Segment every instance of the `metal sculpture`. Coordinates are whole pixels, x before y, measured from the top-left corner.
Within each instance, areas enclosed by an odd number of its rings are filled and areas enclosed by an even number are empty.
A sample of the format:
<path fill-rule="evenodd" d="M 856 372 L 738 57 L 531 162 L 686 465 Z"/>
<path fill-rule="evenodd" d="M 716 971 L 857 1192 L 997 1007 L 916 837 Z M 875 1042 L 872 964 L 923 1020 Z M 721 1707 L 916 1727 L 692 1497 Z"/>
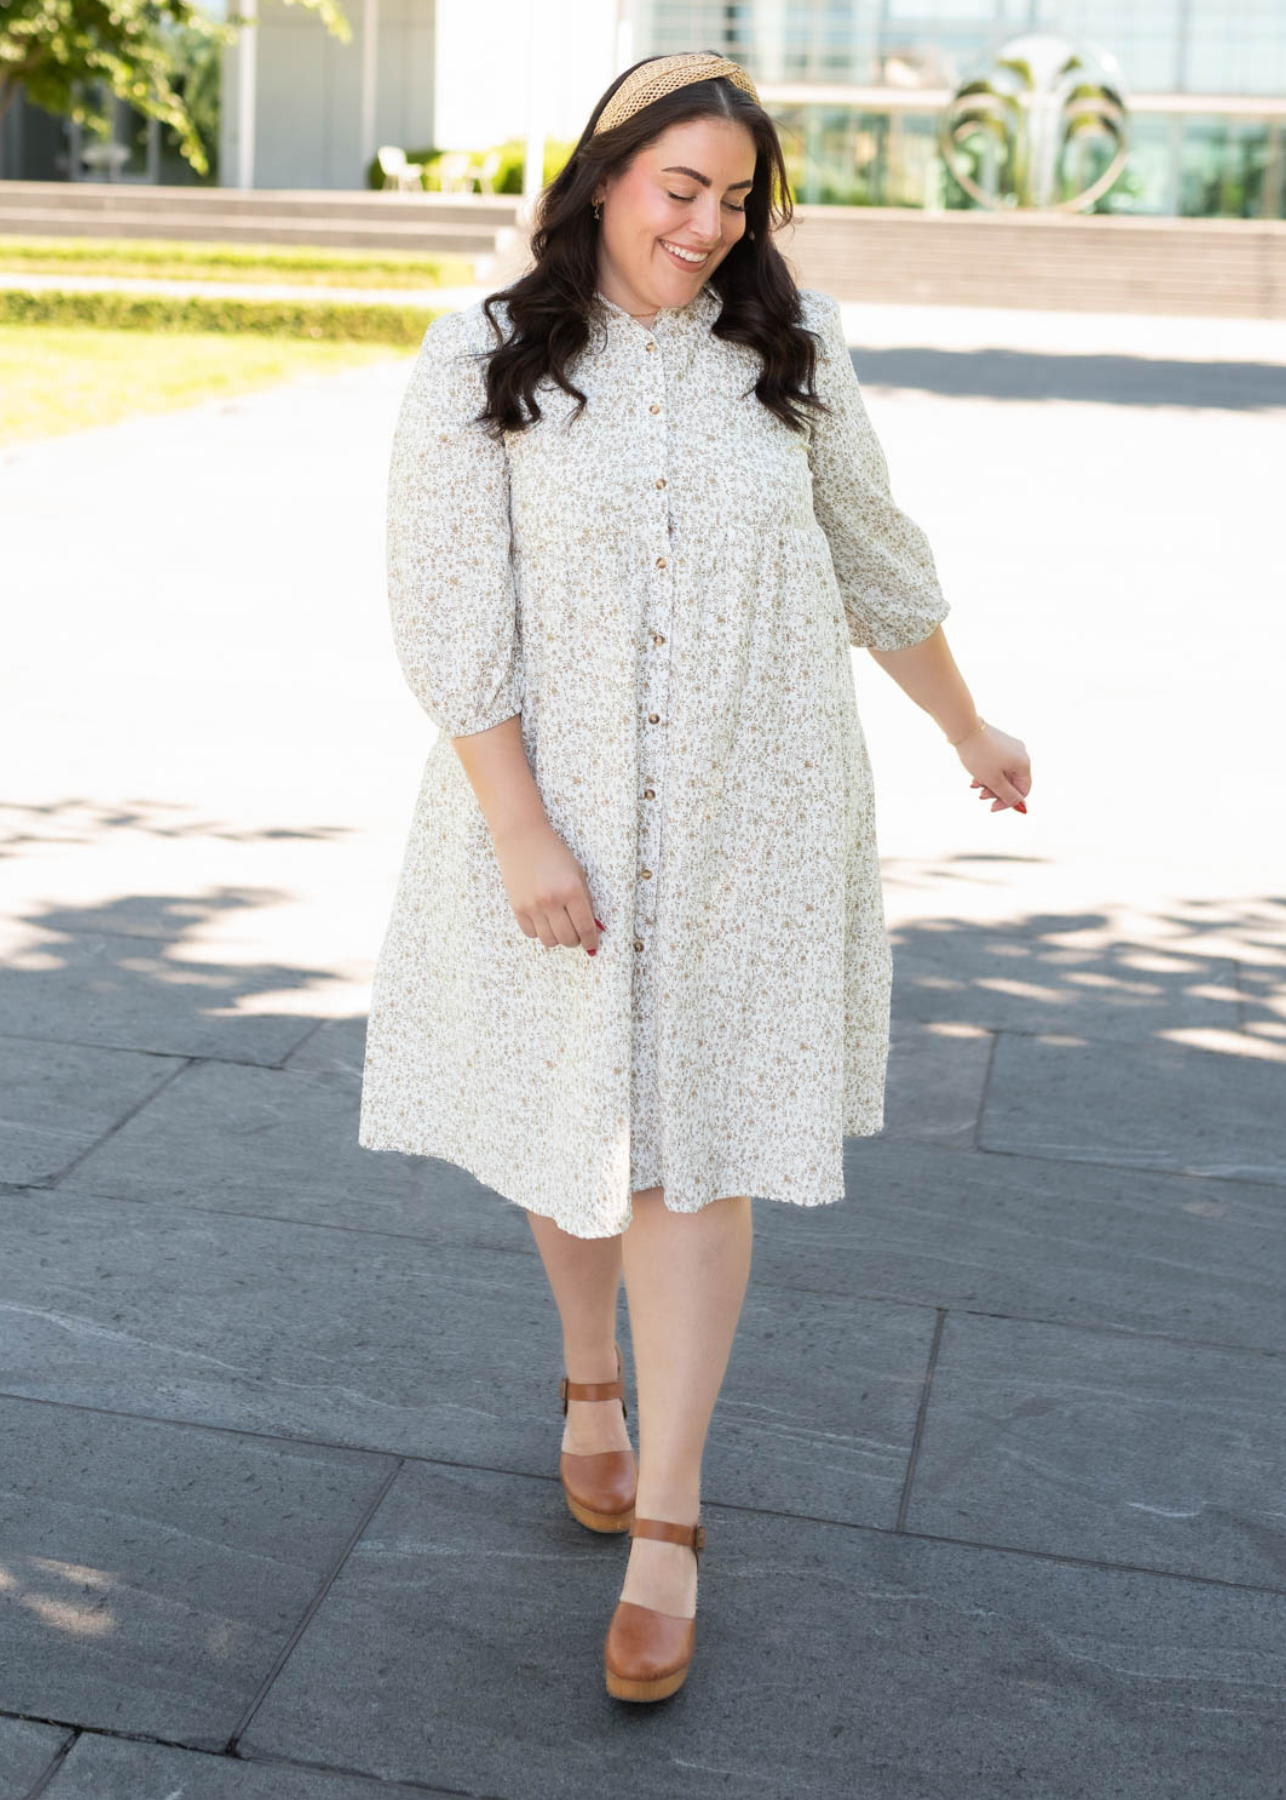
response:
<path fill-rule="evenodd" d="M 939 122 L 939 147 L 954 178 L 972 198 L 991 209 L 1020 208 L 1072 211 L 1085 210 L 1117 181 L 1128 154 L 1128 115 L 1125 88 L 1116 59 L 1101 49 L 1077 45 L 1056 34 L 1037 33 L 1013 38 L 996 51 L 988 69 L 958 85 Z M 1092 139 L 1106 136 L 1114 148 L 1107 166 L 1088 185 L 1070 192 L 1075 152 Z M 988 177 L 980 183 L 970 165 L 977 161 Z"/>

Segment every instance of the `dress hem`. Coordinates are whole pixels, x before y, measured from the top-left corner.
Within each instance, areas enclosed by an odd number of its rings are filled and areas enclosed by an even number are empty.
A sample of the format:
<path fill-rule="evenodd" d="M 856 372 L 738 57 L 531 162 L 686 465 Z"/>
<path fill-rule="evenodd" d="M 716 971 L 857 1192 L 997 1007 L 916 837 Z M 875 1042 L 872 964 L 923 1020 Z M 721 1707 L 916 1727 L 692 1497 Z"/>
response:
<path fill-rule="evenodd" d="M 662 1183 L 645 1183 L 632 1190 L 620 1228 L 597 1231 L 578 1231 L 563 1222 L 546 1203 L 524 1199 L 500 1186 L 488 1176 L 480 1159 L 449 1149 L 407 1149 L 401 1145 L 359 1136 L 359 1147 L 370 1152 L 411 1155 L 443 1161 L 468 1173 L 502 1199 L 538 1216 L 552 1219 L 571 1236 L 594 1239 L 620 1235 L 633 1220 L 632 1194 L 654 1185 L 663 1186 L 663 1203 L 669 1212 L 689 1214 L 702 1210 L 717 1199 L 742 1194 L 755 1198 L 807 1208 L 836 1204 L 847 1198 L 846 1193 L 782 1194 L 757 1194 L 744 1185 L 731 1185 L 721 1192 L 690 1205 L 673 1205 Z M 868 1131 L 845 1132 L 844 1136 L 870 1136 L 883 1129 L 882 1123 Z"/>

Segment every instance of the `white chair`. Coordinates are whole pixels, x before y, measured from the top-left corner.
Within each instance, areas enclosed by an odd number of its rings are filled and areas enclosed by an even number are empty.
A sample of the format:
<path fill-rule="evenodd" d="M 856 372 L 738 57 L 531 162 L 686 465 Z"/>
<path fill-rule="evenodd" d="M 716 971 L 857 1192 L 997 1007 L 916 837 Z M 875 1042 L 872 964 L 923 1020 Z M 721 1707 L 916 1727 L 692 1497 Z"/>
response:
<path fill-rule="evenodd" d="M 499 151 L 494 149 L 486 152 L 473 166 L 470 171 L 472 178 L 477 180 L 479 192 L 494 192 L 494 182 L 500 171 L 502 164 L 502 158 Z"/>
<path fill-rule="evenodd" d="M 397 146 L 385 145 L 377 149 L 377 158 L 382 177 L 382 185 L 385 190 L 392 188 L 398 191 L 423 191 L 423 176 L 424 164 L 409 162 L 403 149 Z"/>
<path fill-rule="evenodd" d="M 445 152 L 438 158 L 437 171 L 440 190 L 445 193 L 471 191 L 473 178 L 471 173 L 472 155 L 468 152 Z"/>

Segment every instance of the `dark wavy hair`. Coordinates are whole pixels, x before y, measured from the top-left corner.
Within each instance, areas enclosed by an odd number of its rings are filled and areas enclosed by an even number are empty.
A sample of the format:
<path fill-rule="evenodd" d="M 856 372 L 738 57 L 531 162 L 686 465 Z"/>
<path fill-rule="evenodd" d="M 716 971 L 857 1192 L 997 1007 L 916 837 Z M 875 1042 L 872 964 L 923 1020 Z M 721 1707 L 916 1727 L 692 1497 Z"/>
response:
<path fill-rule="evenodd" d="M 709 279 L 723 303 L 712 329 L 718 337 L 754 348 L 763 364 L 753 391 L 760 402 L 794 430 L 806 428 L 800 403 L 830 411 L 813 390 L 816 350 L 813 334 L 803 325 L 797 286 L 771 236 L 793 213 L 783 152 L 774 121 L 752 97 L 722 76 L 688 84 L 648 104 L 614 128 L 595 135 L 593 125 L 616 89 L 647 57 L 614 80 L 597 103 L 566 165 L 539 195 L 531 238 L 534 267 L 482 303 L 499 346 L 485 352 L 487 400 L 474 422 L 487 426 L 493 437 L 526 428 L 542 415 L 533 389 L 548 378 L 579 401 L 571 417 L 579 417 L 588 397 L 566 377 L 565 364 L 587 344 L 598 283 L 598 233 L 590 199 L 599 182 L 626 168 L 641 149 L 673 125 L 707 117 L 744 124 L 757 146 L 753 186 L 746 198 L 746 230 Z M 507 340 L 491 309 L 503 300 L 513 329 Z"/>

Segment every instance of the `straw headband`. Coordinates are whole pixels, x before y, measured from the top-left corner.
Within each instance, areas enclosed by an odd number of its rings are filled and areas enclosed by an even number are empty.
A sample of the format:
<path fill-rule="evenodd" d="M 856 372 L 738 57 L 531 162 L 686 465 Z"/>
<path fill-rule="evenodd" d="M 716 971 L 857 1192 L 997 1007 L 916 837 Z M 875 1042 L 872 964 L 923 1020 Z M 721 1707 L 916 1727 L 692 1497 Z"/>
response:
<path fill-rule="evenodd" d="M 596 122 L 592 135 L 615 127 L 644 107 L 684 85 L 723 76 L 758 102 L 759 97 L 753 81 L 739 65 L 723 57 L 705 51 L 695 51 L 654 58 L 636 68 L 613 93 Z"/>

